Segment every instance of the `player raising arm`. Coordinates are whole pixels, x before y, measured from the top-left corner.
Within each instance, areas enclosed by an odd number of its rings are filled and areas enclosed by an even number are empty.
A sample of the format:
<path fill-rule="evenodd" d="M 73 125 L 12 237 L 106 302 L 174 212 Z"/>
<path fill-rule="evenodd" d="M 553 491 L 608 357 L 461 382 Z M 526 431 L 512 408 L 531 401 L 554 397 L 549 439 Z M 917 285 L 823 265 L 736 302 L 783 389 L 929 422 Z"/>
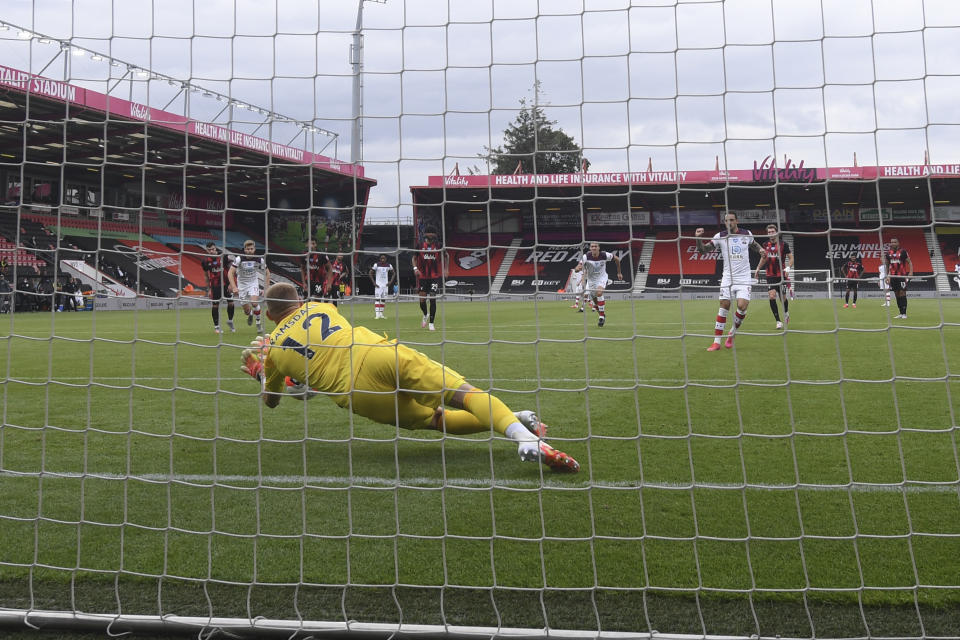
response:
<path fill-rule="evenodd" d="M 584 296 L 590 296 L 595 306 L 599 316 L 598 321 L 598 326 L 603 327 L 605 323 L 605 300 L 603 295 L 608 281 L 607 262 L 613 260 L 617 268 L 617 278 L 622 281 L 621 263 L 620 259 L 616 254 L 604 251 L 600 251 L 598 242 L 590 242 L 589 251 L 583 254 L 575 270 L 584 272 L 586 281 Z"/>
<path fill-rule="evenodd" d="M 770 307 L 776 321 L 776 329 L 782 329 L 785 323 L 789 323 L 789 297 L 786 292 L 787 284 L 787 277 L 794 264 L 794 256 L 788 244 L 779 239 L 778 228 L 776 224 L 768 224 L 766 229 L 769 238 L 763 247 L 763 255 L 756 269 L 754 278 L 758 279 L 762 267 L 767 266 L 765 271 Z M 777 302 L 778 295 L 782 301 L 784 312 L 784 319 L 781 323 Z"/>
<path fill-rule="evenodd" d="M 316 392 L 328 394 L 337 405 L 381 424 L 396 425 L 406 429 L 430 429 L 458 435 L 493 431 L 516 442 L 521 461 L 539 461 L 555 470 L 574 472 L 580 470 L 577 461 L 542 441 L 547 429 L 532 411 L 513 413 L 501 400 L 467 383 L 460 374 L 395 341 L 391 341 L 361 326 L 354 327 L 329 303 L 301 302 L 293 285 L 278 282 L 267 290 L 267 317 L 277 325 L 268 338 L 255 340 L 253 349 L 243 351 L 243 371 L 262 382 L 262 400 L 270 408 L 277 406 L 283 396 L 286 377 L 306 381 L 303 386 L 296 382 L 286 394 L 303 399 Z"/>
<path fill-rule="evenodd" d="M 731 298 L 735 298 L 737 305 L 733 327 L 729 333 L 724 346 L 729 349 L 733 346 L 735 334 L 743 322 L 750 301 L 751 287 L 751 273 L 749 259 L 749 251 L 758 251 L 763 257 L 764 251 L 754 239 L 751 231 L 739 229 L 736 214 L 729 211 L 724 216 L 725 230 L 717 233 L 708 241 L 703 241 L 704 228 L 697 228 L 695 232 L 697 251 L 702 254 L 717 248 L 723 261 L 723 274 L 721 280 L 719 300 L 720 306 L 716 320 L 714 341 L 707 350 L 716 351 L 720 349 L 720 345 L 731 303 Z"/>

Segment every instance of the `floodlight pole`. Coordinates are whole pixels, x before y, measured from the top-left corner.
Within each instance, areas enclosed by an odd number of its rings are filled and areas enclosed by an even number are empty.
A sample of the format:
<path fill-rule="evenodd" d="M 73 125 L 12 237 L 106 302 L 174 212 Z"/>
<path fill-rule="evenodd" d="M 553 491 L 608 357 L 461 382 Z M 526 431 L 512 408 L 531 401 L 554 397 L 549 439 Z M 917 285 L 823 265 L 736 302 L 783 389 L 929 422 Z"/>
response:
<path fill-rule="evenodd" d="M 373 1 L 384 5 L 387 0 L 358 0 L 357 19 L 351 47 L 351 55 L 350 59 L 353 75 L 352 110 L 351 153 L 350 160 L 352 164 L 359 164 L 362 151 L 362 124 L 361 120 L 363 87 L 362 82 L 363 60 L 363 10 L 365 1 Z"/>
<path fill-rule="evenodd" d="M 359 0 L 358 4 L 356 28 L 353 37 L 353 41 L 350 52 L 353 75 L 352 108 L 351 153 L 350 160 L 351 164 L 358 164 L 360 157 L 362 129 L 360 118 L 362 99 L 362 82 L 361 78 L 362 66 L 362 20 L 364 0 Z"/>

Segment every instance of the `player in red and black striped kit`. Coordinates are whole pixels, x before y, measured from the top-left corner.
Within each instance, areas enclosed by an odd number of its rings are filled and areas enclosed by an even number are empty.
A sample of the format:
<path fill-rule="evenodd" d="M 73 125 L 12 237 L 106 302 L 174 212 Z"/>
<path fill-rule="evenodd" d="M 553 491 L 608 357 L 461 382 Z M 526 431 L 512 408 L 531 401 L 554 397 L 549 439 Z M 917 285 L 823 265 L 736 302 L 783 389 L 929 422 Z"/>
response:
<path fill-rule="evenodd" d="M 779 238 L 777 225 L 769 224 L 766 229 L 769 240 L 763 245 L 764 253 L 756 269 L 755 278 L 759 278 L 760 269 L 765 267 L 766 280 L 770 307 L 776 321 L 776 328 L 782 330 L 784 323 L 789 323 L 789 297 L 786 292 L 788 284 L 788 275 L 794 264 L 794 256 L 789 246 Z M 777 302 L 777 295 L 781 299 L 784 311 L 784 318 L 782 323 L 779 313 Z"/>
<path fill-rule="evenodd" d="M 906 319 L 907 304 L 906 289 L 908 279 L 914 276 L 914 272 L 912 262 L 906 250 L 901 248 L 898 238 L 891 238 L 889 242 L 889 248 L 884 255 L 884 263 L 887 268 L 887 282 L 896 297 L 897 305 L 900 312 L 895 318 Z"/>
<path fill-rule="evenodd" d="M 206 247 L 207 257 L 203 259 L 202 265 L 207 281 L 207 287 L 212 304 L 212 317 L 216 333 L 221 333 L 220 320 L 220 304 L 223 299 L 227 300 L 228 325 L 231 332 L 235 332 L 233 320 L 235 310 L 232 296 L 227 288 L 224 276 L 225 270 L 225 263 L 228 259 L 227 254 L 222 254 L 213 242 L 207 242 Z"/>
<path fill-rule="evenodd" d="M 328 269 L 330 273 L 329 288 L 329 302 L 337 306 L 337 300 L 343 297 L 349 277 L 349 269 L 343 259 L 343 256 L 338 254 L 328 265 Z"/>
<path fill-rule="evenodd" d="M 421 327 L 428 327 L 431 331 L 435 330 L 436 298 L 441 291 L 442 279 L 444 268 L 442 251 L 436 233 L 429 228 L 413 259 L 414 274 L 418 279 L 420 306 L 423 316 Z"/>
<path fill-rule="evenodd" d="M 859 255 L 855 255 L 844 264 L 841 270 L 842 275 L 846 280 L 845 301 L 843 307 L 848 308 L 850 301 L 850 296 L 852 291 L 853 297 L 852 307 L 855 309 L 858 297 L 858 286 L 864 269 Z"/>
<path fill-rule="evenodd" d="M 328 268 L 329 260 L 326 255 L 317 251 L 317 242 L 314 238 L 309 243 L 309 249 L 300 266 L 301 274 L 305 296 L 308 300 L 324 301 L 329 292 L 331 273 Z"/>

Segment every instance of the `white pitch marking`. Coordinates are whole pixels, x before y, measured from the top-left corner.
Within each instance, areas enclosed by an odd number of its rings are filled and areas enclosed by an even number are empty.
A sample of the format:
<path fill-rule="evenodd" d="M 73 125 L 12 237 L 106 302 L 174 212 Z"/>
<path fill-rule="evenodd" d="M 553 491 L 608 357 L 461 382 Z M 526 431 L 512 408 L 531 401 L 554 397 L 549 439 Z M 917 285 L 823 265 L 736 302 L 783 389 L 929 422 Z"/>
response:
<path fill-rule="evenodd" d="M 765 484 L 701 483 L 694 484 L 626 481 L 597 481 L 592 484 L 586 481 L 556 480 L 548 477 L 524 479 L 520 478 L 507 479 L 438 477 L 384 478 L 373 476 L 324 476 L 268 475 L 262 476 L 230 474 L 120 474 L 109 472 L 25 472 L 1 471 L 0 477 L 11 478 L 76 479 L 134 480 L 158 483 L 176 482 L 209 486 L 235 483 L 269 487 L 280 485 L 309 488 L 318 487 L 440 487 L 444 486 L 480 488 L 487 487 L 526 488 L 544 486 L 563 488 L 635 488 L 680 491 L 705 490 L 794 491 L 874 493 L 959 493 L 960 486 L 957 482 L 934 484 L 887 484 L 853 483 L 849 485 L 790 484 Z"/>
<path fill-rule="evenodd" d="M 683 384 L 684 382 L 709 384 L 713 383 L 730 384 L 738 383 L 771 385 L 786 384 L 788 380 L 711 378 L 690 378 L 686 380 L 671 378 L 590 378 L 589 383 L 618 382 L 646 384 L 651 383 L 662 383 Z M 89 381 L 131 381 L 135 382 L 146 381 L 172 381 L 174 377 L 166 376 L 157 377 L 103 376 L 58 376 L 51 378 L 44 376 L 14 376 L 6 381 L 11 382 L 22 381 L 26 382 Z M 555 378 L 544 377 L 538 378 L 508 378 L 466 375 L 468 379 L 476 381 L 517 382 L 523 383 L 540 382 L 571 382 L 584 383 L 589 382 L 584 378 L 559 377 Z M 793 378 L 788 382 L 819 384 L 840 382 L 838 378 L 822 379 L 807 379 Z M 177 376 L 176 381 L 212 381 L 211 377 L 197 377 Z M 249 380 L 247 376 L 235 377 L 227 377 L 219 376 L 217 380 L 228 381 Z M 889 382 L 884 379 L 877 382 Z"/>

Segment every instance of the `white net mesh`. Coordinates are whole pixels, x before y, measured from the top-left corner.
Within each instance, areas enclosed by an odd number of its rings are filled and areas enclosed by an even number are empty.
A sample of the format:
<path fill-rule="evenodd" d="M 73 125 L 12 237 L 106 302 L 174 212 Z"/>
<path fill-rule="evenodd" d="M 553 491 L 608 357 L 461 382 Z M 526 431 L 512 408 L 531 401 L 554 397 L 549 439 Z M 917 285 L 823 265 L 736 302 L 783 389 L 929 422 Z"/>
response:
<path fill-rule="evenodd" d="M 0 19 L 0 248 L 4 410 L 0 448 L 0 624 L 210 631 L 255 635 L 345 631 L 588 637 L 614 633 L 813 637 L 959 637 L 960 460 L 956 442 L 960 208 L 957 95 L 960 9 L 954 1 L 639 1 L 146 2 L 85 0 L 53 5 L 36 0 L 7 7 Z M 375 389 L 396 405 L 377 421 L 336 406 L 343 394 L 268 409 L 238 365 L 260 319 L 246 297 L 219 301 L 248 239 L 276 282 L 293 282 L 307 295 L 338 302 L 343 319 L 415 348 L 516 410 L 532 410 L 550 425 L 547 442 L 580 462 L 577 475 L 519 461 L 516 438 L 491 400 L 466 407 L 492 426 L 472 431 L 448 408 L 447 431 L 403 428 L 406 395 Z M 771 223 L 792 254 L 785 286 L 750 251 L 696 246 L 721 231 L 728 211 L 764 245 Z M 717 290 L 741 276 L 753 284 L 749 297 L 718 311 Z M 431 372 L 408 363 L 406 389 L 424 390 Z M 434 252 L 446 262 L 433 279 L 422 271 Z M 600 253 L 575 270 L 592 241 Z"/>

